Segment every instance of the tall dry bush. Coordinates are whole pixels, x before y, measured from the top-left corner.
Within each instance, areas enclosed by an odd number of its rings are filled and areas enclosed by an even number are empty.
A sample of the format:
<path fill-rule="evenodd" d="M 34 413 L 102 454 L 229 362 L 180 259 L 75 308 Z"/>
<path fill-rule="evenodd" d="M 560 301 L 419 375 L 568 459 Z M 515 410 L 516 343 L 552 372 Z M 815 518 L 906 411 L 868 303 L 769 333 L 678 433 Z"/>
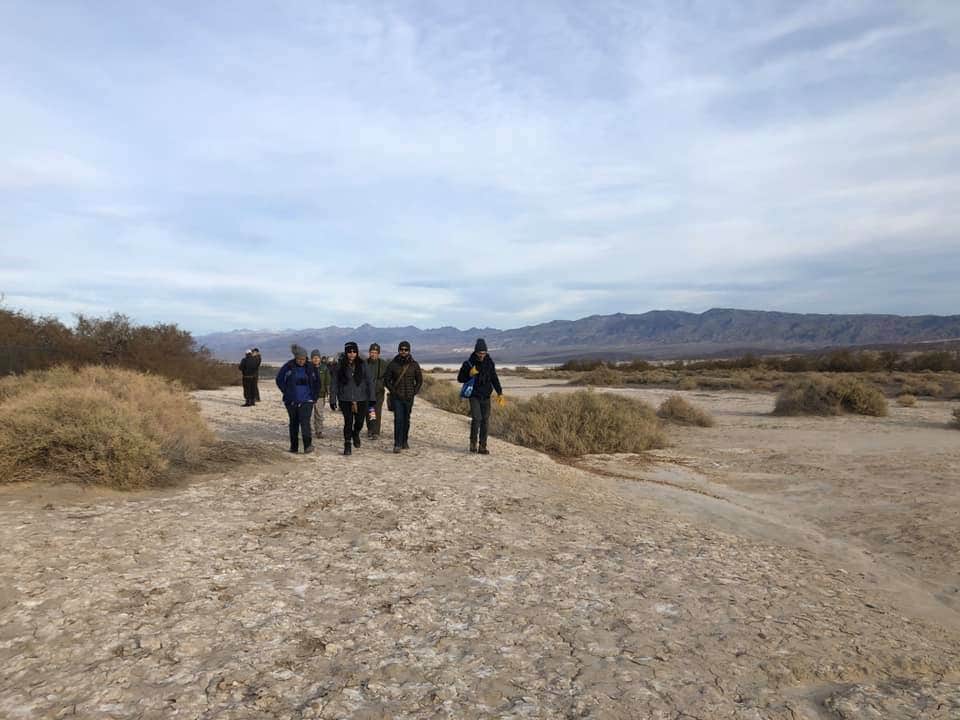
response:
<path fill-rule="evenodd" d="M 844 412 L 874 416 L 886 416 L 888 411 L 886 398 L 877 388 L 858 379 L 849 377 L 827 378 L 816 376 L 811 376 L 790 382 L 784 386 L 777 398 L 774 413 L 778 415 L 805 415 L 828 416 L 840 414 Z"/>
<path fill-rule="evenodd" d="M 490 433 L 509 442 L 562 456 L 570 457 L 599 453 L 637 453 L 666 446 L 666 439 L 662 426 L 652 407 L 640 401 L 615 395 L 584 390 L 567 394 L 538 395 L 527 401 L 512 401 L 502 408 L 496 406 L 491 414 Z"/>
<path fill-rule="evenodd" d="M 178 383 L 126 369 L 90 366 L 77 370 L 63 366 L 0 380 L 0 482 L 9 482 L 44 475 L 125 489 L 165 484 L 170 478 L 172 470 L 198 462 L 202 448 L 214 440 L 197 407 Z"/>
<path fill-rule="evenodd" d="M 624 386 L 625 381 L 624 374 L 605 365 L 601 365 L 593 369 L 588 371 L 569 382 L 570 385 L 581 386 L 591 386 L 614 387 Z"/>
<path fill-rule="evenodd" d="M 713 417 L 702 409 L 690 403 L 679 395 L 672 395 L 663 401 L 657 410 L 658 417 L 673 423 L 703 427 L 712 427 L 715 423 Z"/>
<path fill-rule="evenodd" d="M 469 402 L 459 396 L 460 385 L 447 380 L 441 380 L 425 374 L 422 388 L 419 396 L 440 409 L 457 414 L 466 415 L 470 414 Z"/>
<path fill-rule="evenodd" d="M 911 394 L 902 394 L 897 397 L 897 405 L 904 407 L 912 407 L 916 405 L 917 400 L 915 396 Z"/>

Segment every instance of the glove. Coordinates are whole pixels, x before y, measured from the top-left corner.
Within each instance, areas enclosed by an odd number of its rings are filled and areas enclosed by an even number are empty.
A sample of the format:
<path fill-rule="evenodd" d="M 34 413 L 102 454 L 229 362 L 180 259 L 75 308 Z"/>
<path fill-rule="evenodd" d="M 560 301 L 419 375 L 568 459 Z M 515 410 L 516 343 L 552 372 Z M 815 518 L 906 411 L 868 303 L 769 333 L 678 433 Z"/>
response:
<path fill-rule="evenodd" d="M 470 376 L 473 377 L 479 374 L 479 370 L 475 367 L 471 367 L 469 373 Z"/>
<path fill-rule="evenodd" d="M 506 401 L 505 397 L 501 394 L 500 393 L 497 397 L 496 401 L 498 406 L 500 407 L 504 407 L 506 405 Z"/>

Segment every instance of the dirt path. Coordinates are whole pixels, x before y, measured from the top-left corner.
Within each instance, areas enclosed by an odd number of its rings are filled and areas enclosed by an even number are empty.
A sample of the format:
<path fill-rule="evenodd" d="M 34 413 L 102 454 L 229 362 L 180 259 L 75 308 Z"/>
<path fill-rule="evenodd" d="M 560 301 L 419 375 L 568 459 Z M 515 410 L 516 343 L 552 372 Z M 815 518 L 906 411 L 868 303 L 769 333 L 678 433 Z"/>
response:
<path fill-rule="evenodd" d="M 956 718 L 960 712 L 960 635 L 948 626 L 901 613 L 882 586 L 815 552 L 734 532 L 659 497 L 625 490 L 625 483 L 557 463 L 537 453 L 492 440 L 489 458 L 466 453 L 466 420 L 417 403 L 410 451 L 395 457 L 387 441 L 365 445 L 350 458 L 340 457 L 338 438 L 323 439 L 316 454 L 263 462 L 166 492 L 131 496 L 15 487 L 0 489 L 0 717 L 163 718 L 593 717 L 598 718 Z M 284 446 L 286 415 L 270 391 L 256 409 L 240 408 L 233 390 L 197 393 L 205 412 L 223 437 L 273 448 Z"/>

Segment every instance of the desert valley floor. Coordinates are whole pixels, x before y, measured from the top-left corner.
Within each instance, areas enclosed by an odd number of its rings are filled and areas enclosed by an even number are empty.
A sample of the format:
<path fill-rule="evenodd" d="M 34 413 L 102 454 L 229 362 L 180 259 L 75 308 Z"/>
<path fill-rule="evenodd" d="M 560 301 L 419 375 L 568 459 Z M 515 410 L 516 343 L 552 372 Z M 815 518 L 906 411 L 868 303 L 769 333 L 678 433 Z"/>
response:
<path fill-rule="evenodd" d="M 947 404 L 923 400 L 914 408 L 891 407 L 890 418 L 773 418 L 771 394 L 682 392 L 718 420 L 713 428 L 670 428 L 671 447 L 643 456 L 590 456 L 569 464 L 492 438 L 490 457 L 467 453 L 467 419 L 416 403 L 410 451 L 394 456 L 388 434 L 343 458 L 336 416 L 328 412 L 326 437 L 312 456 L 286 454 L 286 415 L 271 385 L 262 382 L 263 404 L 241 408 L 239 388 L 197 392 L 204 413 L 223 441 L 254 449 L 252 460 L 169 489 L 128 494 L 72 486 L 19 483 L 0 487 L 0 718 L 658 718 L 822 720 L 829 718 L 959 718 L 960 706 L 960 432 L 947 428 Z M 510 377 L 506 389 L 513 398 L 571 389 Z M 618 390 L 655 404 L 671 393 L 664 390 Z"/>

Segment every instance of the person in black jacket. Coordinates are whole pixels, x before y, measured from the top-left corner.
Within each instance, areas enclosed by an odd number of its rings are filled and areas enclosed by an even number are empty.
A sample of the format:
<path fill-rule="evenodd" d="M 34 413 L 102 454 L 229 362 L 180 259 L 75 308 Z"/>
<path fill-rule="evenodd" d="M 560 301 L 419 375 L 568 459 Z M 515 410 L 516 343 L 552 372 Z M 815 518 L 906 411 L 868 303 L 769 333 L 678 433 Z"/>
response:
<path fill-rule="evenodd" d="M 398 347 L 398 353 L 386 368 L 385 385 L 390 394 L 394 415 L 394 453 L 399 453 L 403 449 L 409 449 L 408 442 L 412 409 L 415 397 L 422 387 L 423 379 L 421 368 L 410 354 L 411 347 L 409 342 L 401 341 Z"/>
<path fill-rule="evenodd" d="M 258 383 L 258 377 L 261 360 L 259 353 L 254 349 L 246 351 L 244 358 L 240 361 L 239 366 L 242 376 L 242 382 L 244 398 L 244 407 L 253 406 L 259 400 Z"/>
<path fill-rule="evenodd" d="M 458 381 L 464 383 L 473 379 L 474 386 L 469 399 L 471 415 L 470 438 L 470 452 L 488 454 L 487 443 L 488 425 L 491 407 L 490 400 L 493 390 L 497 392 L 499 401 L 503 394 L 502 388 L 492 358 L 488 355 L 486 341 L 480 337 L 476 342 L 474 351 L 458 372 Z"/>
<path fill-rule="evenodd" d="M 339 405 L 344 418 L 344 455 L 352 455 L 351 440 L 354 447 L 359 448 L 361 444 L 360 435 L 366 416 L 375 413 L 376 395 L 366 362 L 359 357 L 357 342 L 350 341 L 345 344 L 343 356 L 331 376 L 330 403 L 331 410 L 336 410 Z"/>
<path fill-rule="evenodd" d="M 319 375 L 313 365 L 307 363 L 307 351 L 296 344 L 291 347 L 294 358 L 281 367 L 276 376 L 276 383 L 283 395 L 283 401 L 288 412 L 290 440 L 290 452 L 294 453 L 298 452 L 298 430 L 302 437 L 304 454 L 313 452 L 311 427 L 310 422 L 314 403 L 318 399 L 320 391 Z"/>

